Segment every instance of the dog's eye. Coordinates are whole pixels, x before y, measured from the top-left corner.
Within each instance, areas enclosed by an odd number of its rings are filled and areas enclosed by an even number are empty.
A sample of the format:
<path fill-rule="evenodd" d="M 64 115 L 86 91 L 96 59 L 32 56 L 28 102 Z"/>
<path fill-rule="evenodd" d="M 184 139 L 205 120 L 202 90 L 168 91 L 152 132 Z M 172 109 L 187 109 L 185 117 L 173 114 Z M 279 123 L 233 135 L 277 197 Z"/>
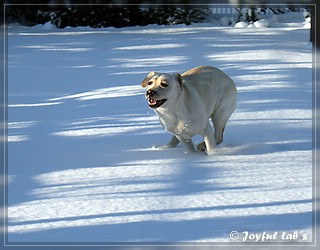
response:
<path fill-rule="evenodd" d="M 147 85 L 152 85 L 154 83 L 151 81 L 147 83 L 149 84 Z"/>
<path fill-rule="evenodd" d="M 163 82 L 159 85 L 164 88 L 168 87 L 168 84 L 164 82 Z"/>

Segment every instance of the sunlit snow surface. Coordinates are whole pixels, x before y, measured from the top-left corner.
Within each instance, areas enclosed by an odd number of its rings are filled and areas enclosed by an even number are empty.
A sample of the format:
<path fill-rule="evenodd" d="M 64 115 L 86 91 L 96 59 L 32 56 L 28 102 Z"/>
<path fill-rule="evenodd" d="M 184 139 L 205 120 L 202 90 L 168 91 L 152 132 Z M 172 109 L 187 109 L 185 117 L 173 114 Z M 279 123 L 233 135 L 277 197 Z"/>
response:
<path fill-rule="evenodd" d="M 8 96 L 9 100 L 8 189 L 8 242 L 104 242 L 229 242 L 231 231 L 259 233 L 264 232 L 295 232 L 308 234 L 308 243 L 312 240 L 312 54 L 309 43 L 309 30 L 298 22 L 290 25 L 281 24 L 265 29 L 249 28 L 213 27 L 209 24 L 186 26 L 157 26 L 97 29 L 84 28 L 48 29 L 38 26 L 29 28 L 16 26 L 8 27 Z M 182 146 L 166 151 L 154 150 L 153 146 L 166 143 L 171 137 L 161 126 L 152 110 L 148 109 L 140 83 L 150 71 L 169 72 L 182 72 L 198 65 L 212 65 L 224 70 L 235 81 L 238 91 L 238 105 L 226 128 L 224 144 L 219 145 L 212 156 L 187 154 Z M 193 141 L 198 144 L 202 139 L 196 136 Z"/>

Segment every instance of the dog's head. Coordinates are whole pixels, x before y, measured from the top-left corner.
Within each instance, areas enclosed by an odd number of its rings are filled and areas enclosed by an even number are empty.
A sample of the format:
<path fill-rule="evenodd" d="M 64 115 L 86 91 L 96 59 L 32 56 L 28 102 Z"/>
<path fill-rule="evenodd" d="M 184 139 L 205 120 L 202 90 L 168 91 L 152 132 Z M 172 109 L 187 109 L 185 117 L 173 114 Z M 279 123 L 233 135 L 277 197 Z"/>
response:
<path fill-rule="evenodd" d="M 175 74 L 167 74 L 154 72 L 150 72 L 141 84 L 143 88 L 147 87 L 146 96 L 149 106 L 154 109 L 158 108 L 166 103 L 174 101 L 177 97 L 179 93 L 182 89 L 182 79 L 181 75 L 177 73 Z"/>

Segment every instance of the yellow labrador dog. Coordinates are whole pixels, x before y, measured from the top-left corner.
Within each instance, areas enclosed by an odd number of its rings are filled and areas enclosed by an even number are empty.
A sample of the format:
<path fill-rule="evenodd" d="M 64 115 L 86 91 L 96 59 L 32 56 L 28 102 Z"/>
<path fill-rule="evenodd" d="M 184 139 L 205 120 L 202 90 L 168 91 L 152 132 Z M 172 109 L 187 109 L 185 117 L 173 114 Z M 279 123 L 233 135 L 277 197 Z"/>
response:
<path fill-rule="evenodd" d="M 198 150 L 205 151 L 209 154 L 214 150 L 215 146 L 223 141 L 223 134 L 227 122 L 236 107 L 236 99 L 237 91 L 234 83 L 230 77 L 220 70 L 216 68 L 208 66 L 201 66 L 192 69 L 182 74 L 171 74 L 152 72 L 149 73 L 142 83 L 142 87 L 147 87 L 146 96 L 149 105 L 158 115 L 161 123 L 173 136 L 170 142 L 164 146 L 156 147 L 160 149 L 166 149 L 175 147 L 181 141 L 191 153 L 195 151 L 195 149 L 191 138 L 198 134 L 203 135 L 204 141 L 198 145 Z M 210 117 L 214 126 L 214 133 L 209 121 Z"/>

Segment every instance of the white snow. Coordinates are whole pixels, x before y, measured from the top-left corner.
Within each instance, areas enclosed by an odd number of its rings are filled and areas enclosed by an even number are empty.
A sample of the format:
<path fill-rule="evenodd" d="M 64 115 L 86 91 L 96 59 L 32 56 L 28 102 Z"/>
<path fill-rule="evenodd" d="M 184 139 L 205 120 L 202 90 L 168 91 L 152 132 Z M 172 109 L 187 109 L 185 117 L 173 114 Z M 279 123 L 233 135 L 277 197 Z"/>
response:
<path fill-rule="evenodd" d="M 8 31 L 8 96 L 9 100 L 8 169 L 8 243 L 22 242 L 29 243 L 82 243 L 147 242 L 151 243 L 172 242 L 230 242 L 230 231 L 239 231 L 239 243 L 245 230 L 252 233 L 297 232 L 301 237 L 296 241 L 303 241 L 302 235 L 307 234 L 307 242 L 312 242 L 312 50 L 308 45 L 309 33 L 300 17 L 300 16 L 281 17 L 271 28 L 256 29 L 237 29 L 233 27 L 216 27 L 209 24 L 162 26 L 94 29 L 88 28 L 68 28 L 60 30 L 47 24 L 31 27 L 9 26 Z M 162 127 L 153 111 L 148 108 L 140 83 L 150 71 L 169 72 L 182 72 L 198 65 L 213 65 L 223 70 L 235 81 L 238 91 L 238 105 L 226 128 L 224 141 L 212 156 L 187 154 L 182 146 L 169 150 L 154 150 L 153 146 L 166 143 L 171 137 Z M 203 139 L 196 135 L 193 142 L 198 143 Z"/>
<path fill-rule="evenodd" d="M 268 20 L 266 19 L 259 19 L 261 20 L 256 20 L 258 21 L 254 22 L 254 27 L 259 28 L 268 28 L 270 24 Z"/>
<path fill-rule="evenodd" d="M 237 28 L 247 28 L 249 24 L 247 22 L 241 21 L 239 22 L 237 22 L 234 27 Z"/>

